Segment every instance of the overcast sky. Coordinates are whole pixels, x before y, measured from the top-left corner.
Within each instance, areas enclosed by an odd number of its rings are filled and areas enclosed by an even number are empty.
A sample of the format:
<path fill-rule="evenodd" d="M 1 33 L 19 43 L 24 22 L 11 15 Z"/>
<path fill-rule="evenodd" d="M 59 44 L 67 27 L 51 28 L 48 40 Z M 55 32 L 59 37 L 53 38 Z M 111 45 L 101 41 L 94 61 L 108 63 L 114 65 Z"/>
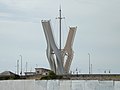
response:
<path fill-rule="evenodd" d="M 25 63 L 28 62 L 28 71 L 32 70 L 33 72 L 35 67 L 42 67 L 49 68 L 49 64 L 46 55 L 46 41 L 41 23 L 41 20 L 47 20 L 51 19 L 51 21 L 55 38 L 56 39 L 56 43 L 58 43 L 58 20 L 54 19 L 59 16 L 58 11 L 61 3 L 62 10 L 62 14 L 65 18 L 62 22 L 62 46 L 63 48 L 68 32 L 68 27 L 71 26 L 77 26 L 77 30 L 74 42 L 73 48 L 74 52 L 74 56 L 71 67 L 71 70 L 75 72 L 76 68 L 82 73 L 88 73 L 88 53 L 90 53 L 91 58 L 90 58 L 92 66 L 93 73 L 103 73 L 106 69 L 107 73 L 110 69 L 112 74 L 113 73 L 120 73 L 120 0 L 0 0 L 0 72 L 7 70 L 7 71 L 10 70 L 16 72 L 16 61 L 20 59 L 20 55 L 22 55 L 23 61 L 23 70 L 25 70 Z"/>

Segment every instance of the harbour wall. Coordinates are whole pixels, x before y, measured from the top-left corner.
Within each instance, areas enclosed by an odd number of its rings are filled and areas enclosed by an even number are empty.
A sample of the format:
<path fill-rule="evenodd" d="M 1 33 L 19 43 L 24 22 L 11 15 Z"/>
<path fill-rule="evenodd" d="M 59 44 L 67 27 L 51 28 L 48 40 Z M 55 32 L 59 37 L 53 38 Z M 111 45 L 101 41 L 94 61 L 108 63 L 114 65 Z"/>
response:
<path fill-rule="evenodd" d="M 4 80 L 2 81 L 1 79 L 0 84 L 0 90 L 120 90 L 120 81 L 107 81 L 91 80 Z"/>

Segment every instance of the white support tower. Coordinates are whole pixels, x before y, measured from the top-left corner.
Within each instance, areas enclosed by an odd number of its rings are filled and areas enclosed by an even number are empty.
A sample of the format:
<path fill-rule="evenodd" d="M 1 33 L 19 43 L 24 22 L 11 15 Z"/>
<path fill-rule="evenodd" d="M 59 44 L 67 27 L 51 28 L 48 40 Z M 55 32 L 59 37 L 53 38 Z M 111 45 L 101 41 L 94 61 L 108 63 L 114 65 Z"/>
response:
<path fill-rule="evenodd" d="M 53 35 L 52 29 L 51 27 L 50 20 L 42 20 L 42 24 L 46 39 L 47 43 L 47 48 L 46 52 L 47 56 L 50 66 L 51 70 L 53 71 L 58 75 L 68 74 L 70 69 L 70 67 L 73 57 L 73 52 L 72 48 L 75 35 L 76 31 L 77 28 L 75 27 L 70 27 L 69 33 L 67 39 L 65 46 L 62 50 L 61 47 L 61 40 L 60 43 L 60 48 L 57 47 L 55 43 L 55 41 Z M 60 28 L 60 41 L 61 39 L 61 26 Z M 59 20 L 60 18 L 60 24 L 61 22 L 61 14 L 60 15 Z M 61 12 L 61 10 L 60 8 L 60 14 Z"/>

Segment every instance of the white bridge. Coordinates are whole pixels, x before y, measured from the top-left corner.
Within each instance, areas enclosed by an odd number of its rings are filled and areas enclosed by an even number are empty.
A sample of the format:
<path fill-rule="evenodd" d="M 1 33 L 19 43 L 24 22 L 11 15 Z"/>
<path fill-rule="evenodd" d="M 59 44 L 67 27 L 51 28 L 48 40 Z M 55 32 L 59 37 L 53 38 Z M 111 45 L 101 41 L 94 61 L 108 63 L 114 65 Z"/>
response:
<path fill-rule="evenodd" d="M 70 69 L 71 64 L 73 57 L 73 52 L 72 48 L 75 35 L 76 29 L 76 27 L 70 27 L 69 33 L 67 39 L 65 46 L 63 49 L 58 49 L 58 48 L 55 43 L 55 41 L 53 35 L 52 29 L 51 27 L 50 20 L 42 20 L 42 24 L 46 39 L 47 43 L 47 48 L 46 52 L 47 56 L 50 66 L 51 70 L 53 71 L 58 75 L 68 74 Z"/>

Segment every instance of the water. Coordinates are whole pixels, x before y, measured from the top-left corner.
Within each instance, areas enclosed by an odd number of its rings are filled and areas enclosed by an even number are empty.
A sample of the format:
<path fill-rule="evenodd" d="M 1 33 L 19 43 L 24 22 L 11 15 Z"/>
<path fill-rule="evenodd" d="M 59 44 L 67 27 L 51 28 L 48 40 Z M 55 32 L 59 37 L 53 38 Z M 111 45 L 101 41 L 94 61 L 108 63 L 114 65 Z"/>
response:
<path fill-rule="evenodd" d="M 120 90 L 120 81 L 106 81 L 90 80 L 3 80 L 5 81 L 0 81 L 0 90 Z"/>

